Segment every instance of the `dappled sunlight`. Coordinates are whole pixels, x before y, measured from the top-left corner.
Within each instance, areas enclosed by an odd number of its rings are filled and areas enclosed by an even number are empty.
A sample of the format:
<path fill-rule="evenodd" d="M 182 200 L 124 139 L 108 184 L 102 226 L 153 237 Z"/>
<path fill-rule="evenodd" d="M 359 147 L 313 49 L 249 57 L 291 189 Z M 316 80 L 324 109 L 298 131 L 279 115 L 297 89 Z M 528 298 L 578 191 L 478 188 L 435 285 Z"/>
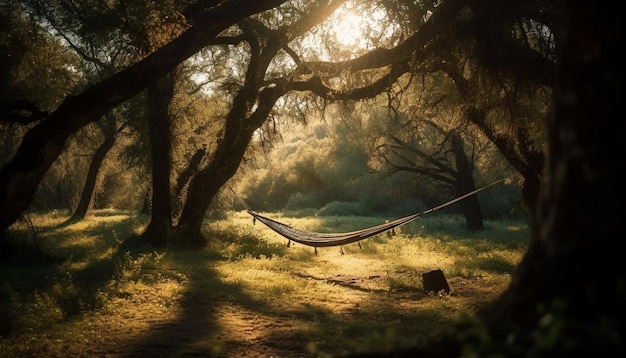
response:
<path fill-rule="evenodd" d="M 50 244 L 54 246 L 54 251 L 58 253 L 62 253 L 64 257 L 80 254 L 81 256 L 98 247 L 102 247 L 106 243 L 102 237 L 98 236 L 89 236 L 81 235 L 79 236 L 67 236 L 62 240 L 58 240 L 55 242 Z"/>
<path fill-rule="evenodd" d="M 271 299 L 296 290 L 297 286 L 292 280 L 290 280 L 288 274 L 284 273 L 279 270 L 272 270 L 268 267 L 255 267 L 254 263 L 238 261 L 241 265 L 233 263 L 219 265 L 215 268 L 222 278 L 222 282 L 240 285 L 245 292 L 257 299 L 267 298 Z M 254 261 L 268 262 L 269 260 L 262 258 Z M 244 272 L 239 271 L 243 268 L 245 268 Z"/>
<path fill-rule="evenodd" d="M 156 251 L 127 247 L 123 253 L 118 250 L 120 243 L 111 233 L 126 237 L 141 224 L 136 218 L 107 215 L 48 231 L 45 248 L 66 259 L 53 273 L 48 267 L 30 293 L 13 291 L 22 286 L 12 283 L 7 294 L 13 297 L 12 314 L 18 315 L 11 327 L 15 336 L 0 338 L 0 344 L 8 344 L 21 354 L 30 355 L 43 349 L 61 353 L 69 345 L 76 355 L 201 355 L 237 357 L 254 353 L 260 356 L 289 356 L 298 351 L 303 356 L 319 356 L 329 352 L 353 352 L 372 343 L 374 348 L 392 344 L 397 347 L 417 342 L 460 315 L 474 312 L 508 286 L 511 272 L 523 254 L 525 238 L 521 235 L 505 237 L 511 231 L 496 224 L 476 238 L 458 231 L 428 235 L 413 235 L 410 228 L 391 236 L 385 233 L 341 247 L 314 248 L 294 243 L 288 246 L 286 239 L 260 224 L 254 225 L 247 212 L 233 212 L 221 219 L 207 223 L 209 243 L 206 249 L 197 251 Z M 329 232 L 353 230 L 382 222 L 380 218 L 346 217 L 293 218 L 267 214 L 308 230 Z M 436 269 L 442 269 L 451 287 L 451 293 L 424 292 L 421 274 Z M 443 224 L 431 219 L 427 226 L 444 227 L 452 218 L 442 216 Z M 38 343 L 26 347 L 17 339 Z"/>
<path fill-rule="evenodd" d="M 32 228 L 36 228 L 40 230 L 47 230 L 58 226 L 62 224 L 67 218 L 67 213 L 63 211 L 52 211 L 48 213 L 26 213 L 17 221 L 10 227 L 17 231 L 25 231 L 32 230 Z"/>
<path fill-rule="evenodd" d="M 527 226 L 517 225 L 514 226 L 512 225 L 506 227 L 507 230 L 517 232 L 527 229 Z"/>
<path fill-rule="evenodd" d="M 408 265 L 418 270 L 425 272 L 435 269 L 448 267 L 454 259 L 445 253 L 441 241 L 434 239 L 415 237 L 400 236 L 389 239 L 383 246 L 381 256 L 386 259 L 396 263 L 396 265 Z"/>

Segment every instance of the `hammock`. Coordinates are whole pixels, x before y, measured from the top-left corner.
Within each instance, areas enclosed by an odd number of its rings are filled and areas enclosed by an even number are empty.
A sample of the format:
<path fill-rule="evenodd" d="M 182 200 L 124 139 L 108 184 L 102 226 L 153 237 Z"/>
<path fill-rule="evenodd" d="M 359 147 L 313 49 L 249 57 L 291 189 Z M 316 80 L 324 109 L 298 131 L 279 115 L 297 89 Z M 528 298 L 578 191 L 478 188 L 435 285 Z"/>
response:
<path fill-rule="evenodd" d="M 356 242 L 395 228 L 408 223 L 422 216 L 450 205 L 477 193 L 504 180 L 504 178 L 463 195 L 433 208 L 397 219 L 383 224 L 355 231 L 342 233 L 323 233 L 307 231 L 296 229 L 288 225 L 264 216 L 250 210 L 246 210 L 253 218 L 253 224 L 258 220 L 271 229 L 289 240 L 288 246 L 291 241 L 313 247 L 325 247 L 340 246 Z"/>

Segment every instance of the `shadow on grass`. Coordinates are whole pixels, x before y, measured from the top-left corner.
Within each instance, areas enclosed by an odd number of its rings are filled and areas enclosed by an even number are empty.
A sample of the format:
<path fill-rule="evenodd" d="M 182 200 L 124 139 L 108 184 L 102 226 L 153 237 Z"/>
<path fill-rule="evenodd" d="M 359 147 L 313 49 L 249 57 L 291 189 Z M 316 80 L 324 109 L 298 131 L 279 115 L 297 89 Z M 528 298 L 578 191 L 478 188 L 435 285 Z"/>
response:
<path fill-rule="evenodd" d="M 101 257 L 103 258 L 74 256 L 77 253 L 86 253 L 86 251 L 78 250 L 71 253 L 65 252 L 68 256 L 52 255 L 40 248 L 21 241 L 21 243 L 15 243 L 9 260 L 3 260 L 0 264 L 0 304 L 3 308 L 0 314 L 0 319 L 3 323 L 0 335 L 20 334 L 24 331 L 34 331 L 51 327 L 60 322 L 67 322 L 78 316 L 102 307 L 107 294 L 111 293 L 110 281 L 115 280 L 124 254 L 118 250 Z M 28 260 L 20 259 L 29 253 Z M 72 267 L 76 262 L 80 269 Z"/>
<path fill-rule="evenodd" d="M 132 255 L 140 256 L 150 248 L 138 246 L 122 239 L 134 236 L 133 233 L 141 223 L 139 219 L 122 214 L 108 215 L 106 220 L 87 220 L 70 225 L 64 224 L 54 224 L 61 219 L 56 212 L 47 217 L 40 218 L 41 225 L 36 227 L 23 224 L 17 225 L 7 232 L 0 242 L 0 319 L 3 323 L 0 335 L 20 334 L 24 331 L 38 331 L 72 319 L 102 307 L 107 299 L 107 295 L 114 295 L 116 287 L 110 283 L 117 281 L 125 260 Z"/>
<path fill-rule="evenodd" d="M 242 284 L 224 282 L 214 267 L 216 256 L 214 252 L 204 251 L 195 252 L 173 252 L 173 261 L 180 271 L 187 273 L 189 280 L 181 301 L 177 304 L 179 313 L 174 320 L 154 325 L 140 338 L 124 343 L 123 355 L 140 357 L 157 356 L 199 356 L 204 357 L 233 356 L 233 351 L 241 352 L 241 336 L 246 334 L 244 330 L 235 332 L 223 322 L 240 319 L 249 321 L 260 315 L 267 317 L 274 322 L 280 322 L 286 320 L 285 312 L 271 307 L 266 301 L 256 299 L 250 296 Z M 305 337 L 295 333 L 284 338 L 284 346 L 279 342 L 273 347 L 255 347 L 255 352 L 274 349 L 305 352 L 308 341 Z M 245 312 L 238 317 L 224 317 L 232 311 Z M 269 328 L 261 326 L 257 330 L 263 331 Z M 264 332 L 255 332 L 260 335 Z"/>
<path fill-rule="evenodd" d="M 300 272 L 295 272 L 291 275 L 305 279 L 309 279 L 313 280 L 332 284 L 344 287 L 349 289 L 363 292 L 367 293 L 382 294 L 388 293 L 388 291 L 383 289 L 373 289 L 359 285 L 356 279 L 350 279 L 346 280 L 338 279 L 332 279 L 316 277 L 308 274 L 298 273 Z"/>
<path fill-rule="evenodd" d="M 496 256 L 480 259 L 478 263 L 478 268 L 490 272 L 501 274 L 512 274 L 516 266 L 511 263 L 503 257 Z"/>
<path fill-rule="evenodd" d="M 220 234 L 218 242 L 209 250 L 168 252 L 168 268 L 185 274 L 187 278 L 183 296 L 169 306 L 177 311 L 175 317 L 167 322 L 159 320 L 138 337 L 129 335 L 127 340 L 111 350 L 122 356 L 201 356 L 205 357 L 234 356 L 249 346 L 257 352 L 286 352 L 284 356 L 310 357 L 321 356 L 324 352 L 339 354 L 365 350 L 383 350 L 389 346 L 397 347 L 415 342 L 416 337 L 425 337 L 434 323 L 447 319 L 434 309 L 405 309 L 394 305 L 384 299 L 390 292 L 378 289 L 372 290 L 351 279 L 325 279 L 303 273 L 294 275 L 299 278 L 328 284 L 376 296 L 373 303 L 369 302 L 342 310 L 329 309 L 314 299 L 310 302 L 286 302 L 288 295 L 256 298 L 239 281 L 227 282 L 216 268 L 216 264 L 227 256 L 260 258 L 286 255 L 286 246 L 267 243 L 252 235 L 227 231 Z M 7 295 L 0 294 L 0 299 L 39 292 L 57 292 L 54 297 L 65 313 L 64 322 L 80 314 L 86 315 L 102 306 L 103 292 L 110 297 L 115 294 L 116 287 L 110 285 L 123 270 L 134 269 L 132 263 L 154 254 L 154 250 L 131 239 L 120 242 L 118 237 L 130 237 L 133 220 L 120 220 L 112 224 L 107 221 L 91 226 L 65 227 L 55 239 L 55 254 L 65 257 L 65 262 L 16 267 L 0 273 L 0 283 L 8 285 Z M 239 312 L 239 320 L 263 332 L 237 332 L 224 321 L 224 308 L 230 308 L 227 312 Z M 311 251 L 302 250 L 301 260 L 306 261 L 313 255 Z M 249 321 L 258 316 L 264 320 L 260 326 L 252 325 Z M 413 301 L 425 299 L 423 294 L 410 296 Z M 140 267 L 136 277 L 141 281 L 143 272 Z M 255 334 L 252 339 L 246 334 Z"/>
<path fill-rule="evenodd" d="M 289 295 L 277 295 L 258 298 L 253 297 L 244 283 L 238 281 L 227 282 L 214 266 L 221 257 L 214 251 L 205 250 L 190 252 L 172 252 L 170 258 L 175 264 L 176 270 L 187 274 L 188 282 L 182 299 L 177 305 L 180 311 L 174 320 L 153 325 L 141 338 L 126 342 L 122 349 L 125 356 L 191 356 L 214 357 L 258 356 L 317 357 L 330 353 L 351 353 L 363 348 L 369 351 L 414 344 L 416 337 L 426 337 L 430 332 L 426 327 L 432 326 L 432 322 L 440 322 L 445 319 L 435 310 L 423 310 L 399 309 L 387 303 L 384 298 L 390 291 L 378 289 L 373 290 L 350 280 L 320 278 L 304 273 L 290 273 L 295 277 L 350 289 L 380 297 L 383 302 L 338 311 L 314 302 L 289 302 Z M 264 247 L 263 242 L 257 242 L 259 251 L 272 255 L 278 255 L 286 249 L 282 247 Z M 420 291 L 419 295 L 402 296 L 412 301 L 428 298 L 426 294 Z M 241 259 L 265 260 L 257 255 Z M 242 240 L 243 248 L 251 243 L 249 238 Z"/>
<path fill-rule="evenodd" d="M 166 356 L 170 357 L 188 355 L 194 355 L 210 357 L 219 355 L 223 349 L 219 341 L 207 341 L 207 337 L 215 335 L 220 329 L 216 316 L 216 305 L 225 303 L 231 296 L 240 301 L 244 295 L 240 285 L 223 283 L 219 278 L 217 273 L 208 263 L 215 260 L 216 256 L 203 252 L 192 252 L 173 259 L 177 265 L 182 266 L 181 270 L 189 275 L 189 282 L 182 299 L 177 305 L 180 311 L 174 320 L 154 325 L 139 339 L 134 338 L 124 344 L 124 356 Z"/>

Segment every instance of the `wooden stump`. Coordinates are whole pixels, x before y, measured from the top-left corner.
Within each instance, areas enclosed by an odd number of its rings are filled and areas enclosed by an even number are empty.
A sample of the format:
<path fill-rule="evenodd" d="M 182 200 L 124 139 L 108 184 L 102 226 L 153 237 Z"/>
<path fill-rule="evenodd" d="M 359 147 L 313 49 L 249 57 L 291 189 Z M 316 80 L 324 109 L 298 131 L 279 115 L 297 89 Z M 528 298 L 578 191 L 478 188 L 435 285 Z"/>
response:
<path fill-rule="evenodd" d="M 438 269 L 422 274 L 424 290 L 429 291 L 438 292 L 442 290 L 449 294 L 450 289 L 442 270 Z"/>

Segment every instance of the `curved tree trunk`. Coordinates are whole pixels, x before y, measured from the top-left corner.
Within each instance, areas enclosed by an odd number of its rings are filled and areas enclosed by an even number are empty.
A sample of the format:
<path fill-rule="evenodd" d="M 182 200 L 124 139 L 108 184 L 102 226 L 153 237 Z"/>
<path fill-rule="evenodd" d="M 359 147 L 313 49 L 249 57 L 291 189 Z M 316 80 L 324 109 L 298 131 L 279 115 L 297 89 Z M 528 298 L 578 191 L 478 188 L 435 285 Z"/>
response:
<path fill-rule="evenodd" d="M 189 162 L 186 168 L 181 172 L 176 181 L 175 193 L 176 203 L 177 204 L 174 217 L 179 217 L 187 195 L 187 187 L 189 183 L 192 178 L 199 170 L 200 164 L 204 158 L 207 152 L 206 148 L 201 148 L 196 151 Z"/>
<path fill-rule="evenodd" d="M 523 177 L 522 190 L 522 198 L 525 205 L 531 212 L 535 209 L 538 196 L 544 162 L 544 153 L 540 150 L 533 147 L 527 130 L 518 130 L 514 133 L 498 133 L 492 125 L 486 120 L 487 110 L 477 105 L 476 93 L 469 82 L 458 69 L 448 66 L 442 67 L 447 75 L 452 79 L 461 95 L 465 105 L 464 118 L 481 130 L 498 149 L 506 159 Z"/>
<path fill-rule="evenodd" d="M 105 137 L 103 142 L 97 149 L 91 161 L 88 171 L 85 184 L 78 204 L 74 212 L 68 221 L 69 222 L 76 222 L 84 219 L 93 202 L 93 197 L 96 186 L 98 174 L 103 161 L 114 144 L 116 139 L 115 128 L 115 120 L 106 118 L 107 121 L 111 120 L 113 129 L 103 128 L 103 132 Z"/>
<path fill-rule="evenodd" d="M 236 172 L 251 139 L 252 131 L 247 131 L 236 138 L 230 140 L 225 137 L 222 143 L 226 143 L 231 142 L 230 150 L 226 149 L 221 143 L 213 160 L 210 165 L 197 173 L 189 183 L 188 193 L 187 198 L 177 225 L 177 231 L 179 232 L 180 240 L 185 240 L 187 244 L 195 247 L 204 245 L 205 241 L 201 233 L 202 226 L 204 218 L 212 200 L 226 183 Z"/>
<path fill-rule="evenodd" d="M 190 181 L 186 201 L 176 228 L 181 240 L 186 240 L 186 244 L 193 247 L 203 246 L 206 241 L 201 232 L 203 221 L 211 202 L 218 192 L 237 171 L 252 138 L 254 131 L 261 127 L 266 120 L 277 99 L 285 93 L 285 89 L 277 87 L 267 87 L 259 92 L 254 83 L 240 90 L 235 99 L 229 115 L 226 120 L 224 136 L 220 141 L 210 164 L 195 175 Z M 257 106 L 256 110 L 247 117 L 253 103 Z M 265 67 L 262 71 L 255 72 L 262 77 Z"/>
<path fill-rule="evenodd" d="M 249 122 L 244 125 L 237 119 L 229 118 L 224 137 L 221 141 L 210 164 L 205 168 L 199 171 L 190 181 L 186 200 L 177 225 L 177 230 L 181 240 L 185 240 L 187 245 L 197 247 L 205 244 L 205 240 L 201 233 L 203 221 L 212 200 L 231 177 L 236 173 L 254 132 L 257 126 Z"/>

